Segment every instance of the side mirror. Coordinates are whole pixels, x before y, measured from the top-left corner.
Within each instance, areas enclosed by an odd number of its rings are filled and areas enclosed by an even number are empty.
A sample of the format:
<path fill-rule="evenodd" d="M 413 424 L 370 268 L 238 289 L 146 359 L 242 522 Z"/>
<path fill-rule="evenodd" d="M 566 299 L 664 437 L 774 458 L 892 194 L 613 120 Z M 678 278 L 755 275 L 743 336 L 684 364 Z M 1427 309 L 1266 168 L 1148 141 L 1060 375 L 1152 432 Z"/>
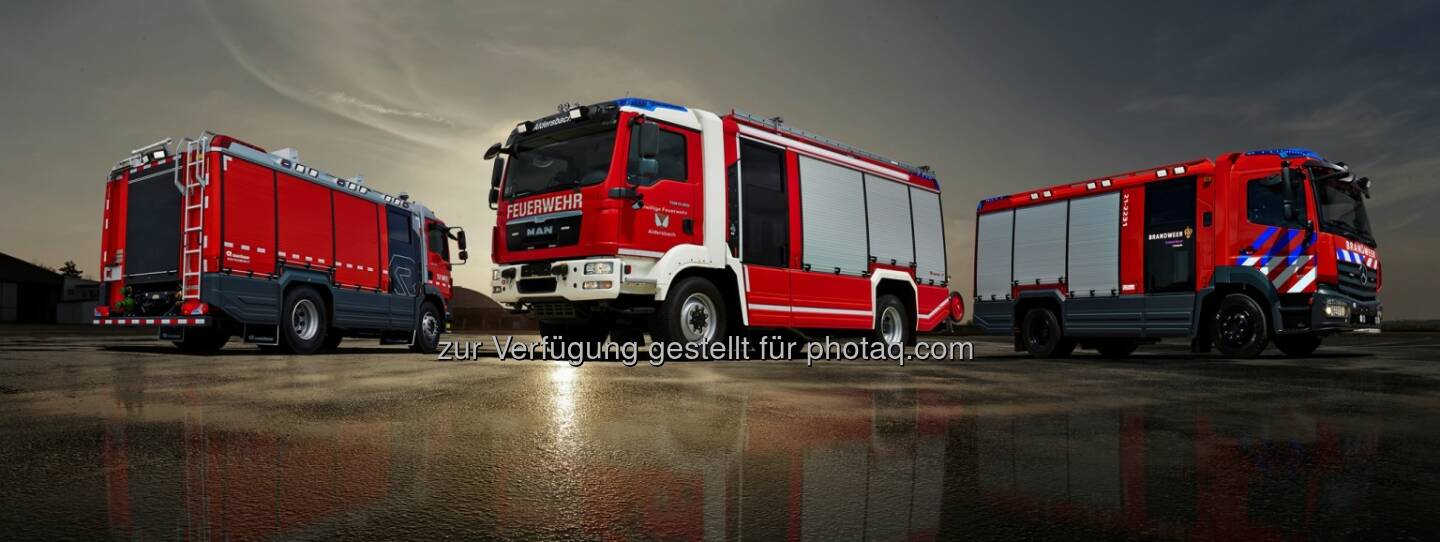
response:
<path fill-rule="evenodd" d="M 639 182 L 634 184 L 648 184 L 656 179 L 658 175 L 658 162 L 656 158 L 658 154 L 658 141 L 659 135 L 658 124 L 640 121 L 636 126 L 632 136 L 636 139 L 635 146 L 638 151 L 636 166 L 636 178 L 630 180 Z"/>
<path fill-rule="evenodd" d="M 468 260 L 468 251 L 462 249 L 458 251 L 458 256 L 462 263 Z"/>
<path fill-rule="evenodd" d="M 496 159 L 492 171 L 491 185 L 489 195 L 489 205 L 492 210 L 498 209 L 498 202 L 500 193 L 499 188 L 503 175 L 505 167 L 505 160 L 501 159 Z"/>
<path fill-rule="evenodd" d="M 501 143 L 496 143 L 487 149 L 484 155 L 484 160 L 489 160 L 493 159 L 497 156 L 504 150 Z"/>

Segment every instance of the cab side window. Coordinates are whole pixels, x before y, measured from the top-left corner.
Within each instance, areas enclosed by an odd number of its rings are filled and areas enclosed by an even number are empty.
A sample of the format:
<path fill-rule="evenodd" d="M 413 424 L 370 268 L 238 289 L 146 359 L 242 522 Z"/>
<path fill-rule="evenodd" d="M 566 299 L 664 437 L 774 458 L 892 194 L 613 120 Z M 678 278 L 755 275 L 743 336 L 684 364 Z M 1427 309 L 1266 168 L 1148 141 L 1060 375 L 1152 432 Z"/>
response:
<path fill-rule="evenodd" d="M 1290 202 L 1298 211 L 1298 218 L 1293 220 L 1287 219 L 1285 212 L 1286 197 L 1284 188 L 1278 175 L 1264 178 L 1254 179 L 1247 182 L 1247 218 L 1253 224 L 1291 228 L 1303 228 L 1306 211 L 1303 198 L 1303 186 L 1295 186 L 1296 199 Z"/>
<path fill-rule="evenodd" d="M 428 225 L 427 238 L 427 243 L 429 251 L 438 255 L 444 260 L 449 261 L 449 247 L 447 231 L 444 227 L 437 223 L 431 223 Z"/>
<path fill-rule="evenodd" d="M 681 133 L 662 128 L 658 133 L 658 152 L 656 157 L 658 164 L 658 174 L 655 179 L 639 183 L 643 185 L 653 184 L 662 179 L 679 181 L 683 182 L 688 180 L 688 159 L 687 137 Z M 638 175 L 638 161 L 639 157 L 638 138 L 631 136 L 630 144 L 627 176 L 632 179 L 636 179 Z"/>

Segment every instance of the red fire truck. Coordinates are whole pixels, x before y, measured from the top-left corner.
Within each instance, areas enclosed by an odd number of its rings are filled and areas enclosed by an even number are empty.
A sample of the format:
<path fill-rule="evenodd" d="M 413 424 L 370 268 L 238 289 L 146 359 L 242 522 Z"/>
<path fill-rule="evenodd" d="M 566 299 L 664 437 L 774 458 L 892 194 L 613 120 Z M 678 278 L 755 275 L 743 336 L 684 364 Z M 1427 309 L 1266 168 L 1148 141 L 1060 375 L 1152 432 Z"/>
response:
<path fill-rule="evenodd" d="M 277 346 L 296 354 L 336 347 L 344 336 L 379 338 L 383 344 L 407 344 L 417 351 L 434 352 L 446 324 L 451 287 L 450 240 L 457 241 L 460 263 L 466 258 L 464 230 L 448 227 L 429 210 L 403 193 L 393 196 L 368 187 L 360 178 L 340 178 L 303 163 L 291 148 L 272 152 L 231 137 L 209 134 L 172 146 L 169 139 L 138 149 L 116 165 L 107 179 L 102 237 L 102 301 L 92 323 L 110 326 L 159 326 L 159 336 L 191 352 L 214 352 L 234 336 L 265 346 Z"/>
<path fill-rule="evenodd" d="M 492 146 L 486 157 L 495 159 L 490 200 L 499 218 L 493 234 L 492 294 L 496 301 L 538 316 L 543 335 L 578 341 L 640 341 L 647 328 L 655 341 L 712 342 L 748 327 L 867 331 L 875 340 L 900 344 L 963 313 L 960 297 L 949 295 L 938 181 L 928 168 L 904 164 L 768 119 L 737 112 L 723 115 L 648 99 L 626 98 L 585 106 L 562 106 L 560 113 L 517 125 L 505 143 Z"/>
<path fill-rule="evenodd" d="M 1140 344 L 1168 337 L 1188 337 L 1197 353 L 1215 348 L 1227 356 L 1256 356 L 1272 341 L 1286 355 L 1306 355 L 1318 348 L 1324 335 L 1345 331 L 1378 331 L 1381 314 L 1379 296 L 1381 268 L 1363 200 L 1369 197 L 1370 179 L 1355 176 L 1346 164 L 1328 161 L 1310 150 L 1286 148 L 1234 153 L 986 199 L 977 206 L 974 323 L 985 331 L 1014 334 L 1015 348 L 1042 357 L 1068 355 L 1077 345 L 1110 356 L 1127 356 Z"/>

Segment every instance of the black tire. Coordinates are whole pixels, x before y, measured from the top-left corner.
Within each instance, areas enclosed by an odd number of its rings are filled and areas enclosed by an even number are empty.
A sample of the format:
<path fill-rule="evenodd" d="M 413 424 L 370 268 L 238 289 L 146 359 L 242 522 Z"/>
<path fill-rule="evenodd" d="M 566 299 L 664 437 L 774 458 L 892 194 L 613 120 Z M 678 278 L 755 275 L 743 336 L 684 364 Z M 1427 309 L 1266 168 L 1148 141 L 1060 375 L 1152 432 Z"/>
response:
<path fill-rule="evenodd" d="M 1058 318 L 1051 309 L 1041 308 L 1028 310 L 1024 316 L 1020 330 L 1022 343 L 1031 356 L 1039 358 L 1056 358 L 1069 356 L 1073 351 L 1076 345 L 1075 341 L 1065 338 Z"/>
<path fill-rule="evenodd" d="M 415 337 L 414 342 L 410 347 L 412 351 L 429 354 L 438 353 L 440 338 L 444 331 L 444 318 L 433 302 L 427 301 L 422 304 L 417 316 L 414 331 Z"/>
<path fill-rule="evenodd" d="M 728 314 L 724 299 L 717 288 L 709 281 L 700 277 L 685 277 L 670 288 L 666 299 L 652 317 L 652 336 L 656 341 L 675 342 L 698 342 L 705 343 L 726 340 Z"/>
<path fill-rule="evenodd" d="M 1295 357 L 1303 357 L 1311 354 L 1322 344 L 1322 337 L 1316 335 L 1306 334 L 1301 335 L 1276 335 L 1273 340 L 1276 347 L 1283 353 L 1288 356 Z"/>
<path fill-rule="evenodd" d="M 327 333 L 324 341 L 320 349 L 323 351 L 331 351 L 336 350 L 343 340 L 343 335 L 341 331 L 337 329 L 330 329 Z"/>
<path fill-rule="evenodd" d="M 293 289 L 285 295 L 281 317 L 281 345 L 289 352 L 295 354 L 310 354 L 320 349 L 324 343 L 329 327 L 329 318 L 328 309 L 324 301 L 313 289 L 303 287 Z"/>
<path fill-rule="evenodd" d="M 1266 348 L 1270 337 L 1268 319 L 1264 310 L 1254 299 L 1244 294 L 1232 293 L 1224 297 L 1215 310 L 1211 326 L 1213 346 L 1225 357 L 1256 357 Z"/>
<path fill-rule="evenodd" d="M 195 327 L 186 329 L 182 340 L 173 342 L 181 351 L 192 354 L 213 354 L 221 350 L 230 338 L 229 334 L 218 328 L 212 327 Z"/>
<path fill-rule="evenodd" d="M 914 344 L 915 336 L 915 326 L 913 316 L 900 299 L 892 294 L 881 294 L 876 300 L 874 327 L 871 331 L 869 339 L 874 342 L 879 342 L 887 345 L 898 340 L 902 345 L 909 346 Z"/>
<path fill-rule="evenodd" d="M 1107 341 L 1095 344 L 1095 349 L 1101 357 L 1112 358 L 1122 358 L 1127 357 L 1133 353 L 1138 347 L 1138 343 L 1131 341 Z"/>

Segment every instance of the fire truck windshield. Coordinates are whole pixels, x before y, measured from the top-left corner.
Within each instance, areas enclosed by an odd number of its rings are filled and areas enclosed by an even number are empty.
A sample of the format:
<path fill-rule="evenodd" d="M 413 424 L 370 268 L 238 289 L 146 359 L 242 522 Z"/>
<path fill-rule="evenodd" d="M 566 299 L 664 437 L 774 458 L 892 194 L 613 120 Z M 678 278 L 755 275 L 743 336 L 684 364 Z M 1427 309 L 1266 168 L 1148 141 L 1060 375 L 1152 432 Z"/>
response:
<path fill-rule="evenodd" d="M 1322 230 L 1352 238 L 1372 246 L 1375 244 L 1360 188 L 1353 182 L 1345 182 L 1341 180 L 1325 180 L 1318 183 L 1315 187 Z"/>
<path fill-rule="evenodd" d="M 553 135 L 543 134 L 518 142 L 511 158 L 504 184 L 505 197 L 514 198 L 572 187 L 589 185 L 603 181 L 608 174 L 617 134 L 613 125 L 601 131 L 588 130 L 577 134 L 574 130 Z"/>

